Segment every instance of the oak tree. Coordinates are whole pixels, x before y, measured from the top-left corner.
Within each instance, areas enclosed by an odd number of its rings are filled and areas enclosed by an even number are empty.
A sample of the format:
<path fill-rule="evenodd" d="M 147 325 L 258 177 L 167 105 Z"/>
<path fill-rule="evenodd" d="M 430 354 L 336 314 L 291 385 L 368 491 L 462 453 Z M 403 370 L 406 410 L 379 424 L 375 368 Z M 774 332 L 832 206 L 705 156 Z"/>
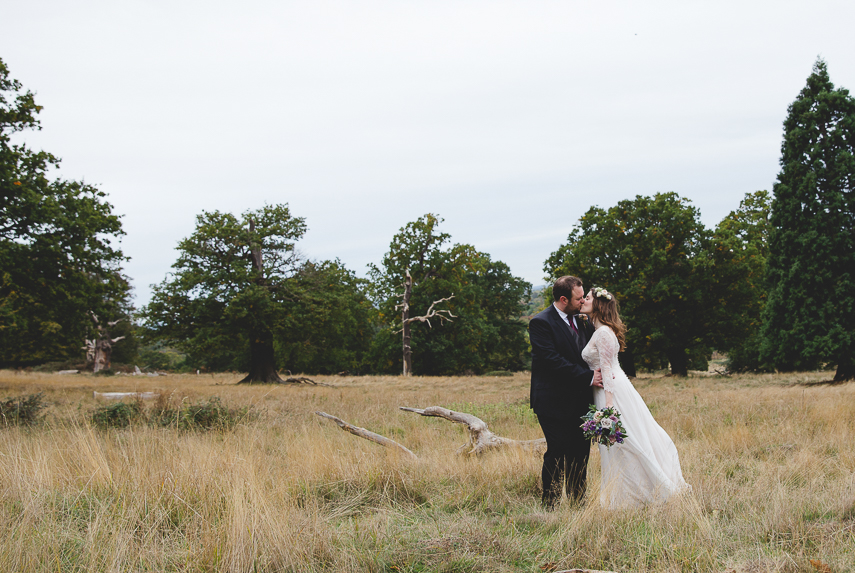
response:
<path fill-rule="evenodd" d="M 373 331 L 373 310 L 364 292 L 363 283 L 337 261 L 320 263 L 304 260 L 296 250 L 296 243 L 306 232 L 305 219 L 292 215 L 287 205 L 270 205 L 238 216 L 217 211 L 205 212 L 198 216 L 194 233 L 179 243 L 179 253 L 172 275 L 154 287 L 152 298 L 142 313 L 149 340 L 167 344 L 185 352 L 193 365 L 210 370 L 238 369 L 249 372 L 242 383 L 278 383 L 283 381 L 278 373 L 279 366 L 294 371 L 330 371 L 358 369 Z"/>
<path fill-rule="evenodd" d="M 685 376 L 689 367 L 705 368 L 711 341 L 711 303 L 705 283 L 708 277 L 710 233 L 700 222 L 698 210 L 686 199 L 671 192 L 621 201 L 607 210 L 596 206 L 589 209 L 570 233 L 567 241 L 546 260 L 544 269 L 553 280 L 564 275 L 579 276 L 587 287 L 601 286 L 614 293 L 619 301 L 622 315 L 628 327 L 627 336 L 628 370 L 632 371 L 635 363 L 648 368 L 657 368 L 669 362 L 672 374 Z"/>
<path fill-rule="evenodd" d="M 41 109 L 31 91 L 23 91 L 21 83 L 11 78 L 4 62 L 0 59 L 0 365 L 16 366 L 82 357 L 81 347 L 93 329 L 88 313 L 94 312 L 106 320 L 118 319 L 131 311 L 129 282 L 122 272 L 122 264 L 126 259 L 116 244 L 123 233 L 120 220 L 102 191 L 86 183 L 51 177 L 51 172 L 59 166 L 59 159 L 45 151 L 35 151 L 15 141 L 16 132 L 41 129 L 38 115 Z"/>
<path fill-rule="evenodd" d="M 204 212 L 197 216 L 194 234 L 178 243 L 179 257 L 173 265 L 173 275 L 154 287 L 152 297 L 143 314 L 147 326 L 157 338 L 172 343 L 212 369 L 226 368 L 249 349 L 248 375 L 241 382 L 281 382 L 274 359 L 274 334 L 287 319 L 286 303 L 292 295 L 288 288 L 288 281 L 300 266 L 294 242 L 305 234 L 306 226 L 302 218 L 292 216 L 286 205 L 273 205 L 246 212 L 240 217 L 218 211 Z"/>

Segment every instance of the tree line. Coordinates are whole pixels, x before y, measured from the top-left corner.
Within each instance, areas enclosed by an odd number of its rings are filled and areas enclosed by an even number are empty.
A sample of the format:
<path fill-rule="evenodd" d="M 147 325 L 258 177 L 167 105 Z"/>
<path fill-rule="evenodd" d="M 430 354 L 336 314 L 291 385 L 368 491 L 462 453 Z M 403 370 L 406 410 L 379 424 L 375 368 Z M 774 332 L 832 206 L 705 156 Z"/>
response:
<path fill-rule="evenodd" d="M 309 373 L 399 373 L 402 367 L 402 298 L 404 281 L 411 280 L 407 316 L 420 316 L 437 303 L 448 320 L 412 322 L 410 349 L 415 374 L 441 375 L 527 369 L 529 356 L 525 316 L 550 303 L 548 287 L 532 302 L 532 285 L 473 245 L 454 243 L 434 213 L 405 224 L 392 238 L 387 253 L 362 279 L 339 260 L 317 261 L 302 257 L 296 247 L 308 224 L 285 204 L 270 205 L 238 215 L 216 211 L 199 213 L 193 233 L 179 243 L 172 274 L 153 287 L 152 300 L 141 309 L 132 309 L 130 284 L 121 267 L 127 259 L 116 244 L 124 231 L 104 192 L 86 183 L 49 178 L 59 159 L 12 142 L 15 132 L 40 128 L 36 98 L 13 79 L 0 59 L 0 340 L 0 366 L 17 367 L 80 358 L 83 344 L 93 333 L 89 313 L 117 323 L 110 335 L 126 337 L 114 349 L 115 362 L 147 361 L 164 365 L 179 351 L 185 368 L 249 372 L 246 381 L 276 381 L 280 370 Z M 623 200 L 611 207 L 591 206 L 543 265 L 548 282 L 568 273 L 615 293 L 628 326 L 626 352 L 620 356 L 627 370 L 669 368 L 675 375 L 706 366 L 713 349 L 728 353 L 730 370 L 789 370 L 837 367 L 836 380 L 855 377 L 855 261 L 852 182 L 855 175 L 855 99 L 831 83 L 825 62 L 818 60 L 805 86 L 788 110 L 781 152 L 781 169 L 772 192 L 752 191 L 713 230 L 705 227 L 691 201 L 672 192 Z"/>

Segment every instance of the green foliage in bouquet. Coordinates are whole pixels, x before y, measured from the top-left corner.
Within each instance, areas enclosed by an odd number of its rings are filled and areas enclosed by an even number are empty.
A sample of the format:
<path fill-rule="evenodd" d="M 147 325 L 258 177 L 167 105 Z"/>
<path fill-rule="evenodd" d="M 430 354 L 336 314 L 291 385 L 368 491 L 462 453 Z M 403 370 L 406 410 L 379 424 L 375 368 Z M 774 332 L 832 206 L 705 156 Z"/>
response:
<path fill-rule="evenodd" d="M 602 409 L 598 409 L 594 404 L 590 404 L 588 413 L 582 417 L 583 422 L 582 427 L 585 437 L 595 442 L 608 448 L 616 444 L 622 444 L 629 437 L 621 421 L 619 412 L 613 407 L 606 407 Z"/>

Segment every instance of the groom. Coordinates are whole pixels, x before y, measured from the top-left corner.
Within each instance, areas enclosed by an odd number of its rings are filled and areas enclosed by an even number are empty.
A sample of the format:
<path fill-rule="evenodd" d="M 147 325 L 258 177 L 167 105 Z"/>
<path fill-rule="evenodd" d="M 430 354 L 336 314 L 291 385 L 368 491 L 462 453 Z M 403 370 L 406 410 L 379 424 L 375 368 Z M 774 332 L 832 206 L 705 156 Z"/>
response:
<path fill-rule="evenodd" d="M 554 303 L 531 319 L 529 327 L 532 356 L 530 405 L 536 414 L 547 442 L 542 471 L 543 493 L 542 501 L 545 508 L 552 509 L 564 489 L 573 501 L 581 501 L 585 493 L 587 464 L 590 451 L 590 442 L 583 437 L 581 417 L 587 413 L 589 405 L 593 403 L 593 386 L 602 387 L 601 371 L 591 371 L 580 354 L 593 333 L 593 327 L 576 316 L 581 308 L 585 295 L 581 280 L 573 276 L 562 276 L 553 285 Z"/>

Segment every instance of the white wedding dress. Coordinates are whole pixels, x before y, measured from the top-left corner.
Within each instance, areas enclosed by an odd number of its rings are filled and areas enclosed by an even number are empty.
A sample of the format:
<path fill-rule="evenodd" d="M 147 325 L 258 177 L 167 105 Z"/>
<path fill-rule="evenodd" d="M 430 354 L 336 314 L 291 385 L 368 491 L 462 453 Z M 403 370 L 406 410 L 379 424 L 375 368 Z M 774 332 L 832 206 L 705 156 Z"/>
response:
<path fill-rule="evenodd" d="M 615 334 L 608 326 L 600 325 L 583 351 L 582 356 L 592 370 L 601 369 L 605 389 L 613 393 L 613 403 L 619 413 L 628 437 L 623 444 L 616 444 L 609 448 L 599 445 L 602 473 L 600 501 L 604 507 L 613 508 L 634 507 L 649 503 L 663 502 L 675 494 L 691 488 L 683 479 L 677 449 L 668 435 L 656 422 L 642 398 L 620 367 L 618 361 L 619 343 Z M 597 408 L 606 407 L 606 395 L 604 389 L 594 388 L 594 398 Z"/>

